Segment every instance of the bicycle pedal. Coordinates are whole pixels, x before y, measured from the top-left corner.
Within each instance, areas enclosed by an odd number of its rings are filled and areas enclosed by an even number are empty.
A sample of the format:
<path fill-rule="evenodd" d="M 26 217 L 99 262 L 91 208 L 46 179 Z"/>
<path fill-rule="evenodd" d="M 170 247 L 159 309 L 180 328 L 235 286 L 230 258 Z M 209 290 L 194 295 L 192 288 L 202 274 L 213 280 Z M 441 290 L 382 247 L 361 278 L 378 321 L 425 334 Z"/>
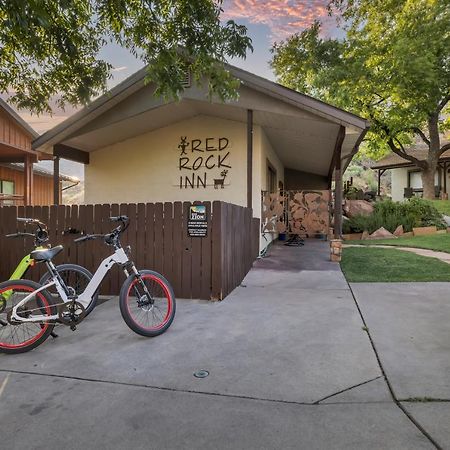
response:
<path fill-rule="evenodd" d="M 70 324 L 70 328 L 73 332 L 74 331 L 77 329 L 76 325 L 72 324 L 71 326 Z"/>

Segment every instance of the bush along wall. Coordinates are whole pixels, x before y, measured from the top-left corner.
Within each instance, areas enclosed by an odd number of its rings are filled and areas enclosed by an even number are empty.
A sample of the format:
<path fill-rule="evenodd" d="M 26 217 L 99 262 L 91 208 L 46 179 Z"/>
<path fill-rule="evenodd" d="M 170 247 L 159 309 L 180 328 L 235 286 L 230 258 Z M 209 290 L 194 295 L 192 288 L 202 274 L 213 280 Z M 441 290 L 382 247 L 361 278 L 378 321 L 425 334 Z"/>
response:
<path fill-rule="evenodd" d="M 365 231 L 372 233 L 381 227 L 383 227 L 392 233 L 401 224 L 405 232 L 412 231 L 413 227 L 430 226 L 435 226 L 439 229 L 446 229 L 446 224 L 443 220 L 442 216 L 435 207 L 432 202 L 419 198 L 414 198 L 401 202 L 394 202 L 390 200 L 385 200 L 375 203 L 373 213 L 367 216 L 360 215 L 351 218 L 343 223 L 343 233 L 359 233 Z"/>

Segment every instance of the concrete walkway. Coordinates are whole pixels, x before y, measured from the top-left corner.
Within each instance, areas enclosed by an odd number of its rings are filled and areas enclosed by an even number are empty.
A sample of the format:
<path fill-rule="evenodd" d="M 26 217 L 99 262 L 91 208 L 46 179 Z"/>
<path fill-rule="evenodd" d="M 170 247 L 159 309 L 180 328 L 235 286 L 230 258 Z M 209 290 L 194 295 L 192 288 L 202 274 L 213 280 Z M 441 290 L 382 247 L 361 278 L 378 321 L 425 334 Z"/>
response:
<path fill-rule="evenodd" d="M 450 253 L 444 252 L 435 251 L 427 249 L 416 248 L 408 247 L 404 247 L 389 245 L 370 245 L 348 244 L 344 244 L 344 247 L 361 247 L 378 248 L 395 249 L 409 252 L 414 253 L 418 255 L 435 258 L 440 260 L 450 265 Z"/>
<path fill-rule="evenodd" d="M 450 448 L 450 283 L 353 283 L 351 286 L 366 322 L 371 337 L 386 375 L 391 385 L 394 396 L 413 417 L 433 438 L 441 448 Z"/>
<path fill-rule="evenodd" d="M 428 437 L 393 400 L 351 291 L 338 266 L 329 262 L 328 242 L 311 241 L 298 248 L 274 246 L 269 257 L 258 262 L 240 286 L 222 303 L 179 300 L 175 322 L 166 334 L 154 339 L 143 338 L 131 332 L 121 319 L 116 299 L 104 303 L 73 333 L 61 327 L 59 337 L 26 354 L 14 356 L 0 355 L 0 433 L 4 448 L 63 449 L 154 449 L 279 449 L 422 449 L 435 448 Z M 192 375 L 201 368 L 211 374 L 201 380 Z"/>

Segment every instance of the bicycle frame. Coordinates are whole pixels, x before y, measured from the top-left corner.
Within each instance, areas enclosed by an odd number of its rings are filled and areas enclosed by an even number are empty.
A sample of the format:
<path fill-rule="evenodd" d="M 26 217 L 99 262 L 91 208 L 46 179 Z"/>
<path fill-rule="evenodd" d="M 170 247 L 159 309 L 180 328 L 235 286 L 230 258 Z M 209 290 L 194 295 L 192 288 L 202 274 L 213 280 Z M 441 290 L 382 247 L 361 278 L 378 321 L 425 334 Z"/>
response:
<path fill-rule="evenodd" d="M 78 296 L 77 301 L 85 307 L 88 306 L 92 297 L 95 293 L 106 275 L 115 264 L 123 265 L 131 261 L 123 248 L 117 248 L 114 253 L 106 258 L 101 262 L 92 278 L 88 284 L 84 292 Z M 58 319 L 58 314 L 51 316 L 37 315 L 31 318 L 25 318 L 17 315 L 17 309 L 24 305 L 38 293 L 53 286 L 54 286 L 64 303 L 70 302 L 73 299 L 69 299 L 66 290 L 66 286 L 62 284 L 58 276 L 55 276 L 55 266 L 50 262 L 46 263 L 52 276 L 52 281 L 29 294 L 16 305 L 12 310 L 12 319 L 21 322 L 38 322 L 54 320 Z M 128 273 L 125 269 L 126 275 Z"/>
<path fill-rule="evenodd" d="M 25 274 L 27 272 L 28 268 L 34 266 L 35 262 L 31 257 L 29 253 L 23 257 L 10 277 L 9 280 L 14 280 L 21 279 Z M 12 296 L 12 291 L 5 291 L 2 295 L 5 300 L 7 300 Z M 40 246 L 35 248 L 35 250 L 41 250 L 46 248 L 41 246 Z"/>

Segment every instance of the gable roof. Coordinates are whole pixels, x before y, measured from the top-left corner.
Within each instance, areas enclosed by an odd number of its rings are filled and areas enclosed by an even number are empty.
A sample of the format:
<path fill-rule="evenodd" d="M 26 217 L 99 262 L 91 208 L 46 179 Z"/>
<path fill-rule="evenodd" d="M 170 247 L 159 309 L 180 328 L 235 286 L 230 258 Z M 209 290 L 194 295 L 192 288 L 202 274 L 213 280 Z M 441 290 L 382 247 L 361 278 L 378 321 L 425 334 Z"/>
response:
<path fill-rule="evenodd" d="M 33 173 L 37 175 L 46 177 L 53 178 L 53 171 L 47 169 L 34 164 L 33 169 Z M 24 171 L 24 163 L 0 163 L 0 166 L 5 167 L 22 172 Z M 65 174 L 60 173 L 59 179 L 62 181 L 66 181 L 75 183 L 81 181 L 77 177 L 73 177 Z"/>
<path fill-rule="evenodd" d="M 392 152 L 388 155 L 370 166 L 373 169 L 389 169 L 405 167 L 415 167 L 415 164 L 408 160 Z M 405 149 L 406 153 L 420 160 L 426 160 L 428 153 L 428 146 L 424 143 L 417 143 Z M 439 160 L 450 160 L 450 150 L 447 150 L 440 156 Z M 442 140 L 442 145 L 444 145 L 450 142 L 450 141 L 446 140 Z"/>
<path fill-rule="evenodd" d="M 15 121 L 17 125 L 21 127 L 24 131 L 30 135 L 32 139 L 34 139 L 38 138 L 39 134 L 23 119 L 3 100 L 0 97 L 0 109 L 1 109 Z"/>
<path fill-rule="evenodd" d="M 289 104 L 295 106 L 340 125 L 348 126 L 365 131 L 369 126 L 369 122 L 358 116 L 271 81 L 231 65 L 226 65 L 227 69 L 246 86 Z M 126 79 L 70 117 L 34 140 L 31 146 L 36 149 L 46 144 L 51 145 L 60 142 L 90 121 L 109 110 L 145 86 L 145 79 L 148 68 L 144 67 Z"/>

